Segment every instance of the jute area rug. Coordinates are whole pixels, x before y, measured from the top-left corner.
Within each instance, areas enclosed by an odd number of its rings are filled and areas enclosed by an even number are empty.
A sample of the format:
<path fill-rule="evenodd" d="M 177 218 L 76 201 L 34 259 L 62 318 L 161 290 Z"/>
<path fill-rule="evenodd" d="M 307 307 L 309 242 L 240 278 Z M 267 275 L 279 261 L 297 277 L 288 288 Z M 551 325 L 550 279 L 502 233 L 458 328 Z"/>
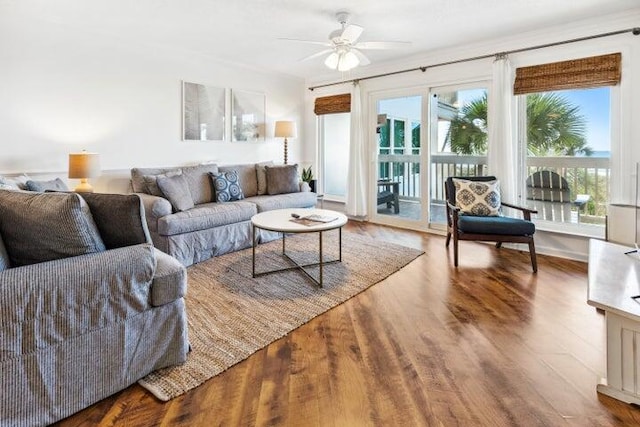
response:
<path fill-rule="evenodd" d="M 420 255 L 421 251 L 343 231 L 343 262 L 324 265 L 324 288 L 316 287 L 301 271 L 288 271 L 252 278 L 252 253 L 250 249 L 228 254 L 205 261 L 188 268 L 188 288 L 186 300 L 190 342 L 192 349 L 185 364 L 155 371 L 138 382 L 161 400 L 166 401 L 182 394 L 220 373 L 317 316 L 386 278 L 406 265 Z M 318 261 L 318 234 L 313 233 L 286 237 L 287 253 L 301 262 L 312 263 Z M 256 252 L 256 268 L 257 272 L 293 265 L 281 255 L 282 241 L 278 240 L 259 246 Z M 338 257 L 338 230 L 324 233 L 324 260 L 330 260 Z M 318 278 L 318 267 L 309 269 L 312 275 Z"/>

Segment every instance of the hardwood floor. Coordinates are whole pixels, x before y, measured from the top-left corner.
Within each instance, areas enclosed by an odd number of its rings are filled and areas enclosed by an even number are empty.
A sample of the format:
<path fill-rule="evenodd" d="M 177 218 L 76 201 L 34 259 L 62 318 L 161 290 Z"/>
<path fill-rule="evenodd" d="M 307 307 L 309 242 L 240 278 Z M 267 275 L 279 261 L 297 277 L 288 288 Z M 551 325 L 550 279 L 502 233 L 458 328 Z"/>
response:
<path fill-rule="evenodd" d="M 240 426 L 247 425 L 338 426 L 607 426 L 640 425 L 640 409 L 596 393 L 596 385 L 604 372 L 604 317 L 586 304 L 587 266 L 583 263 L 539 255 L 539 274 L 532 274 L 528 254 L 480 243 L 460 242 L 460 268 L 452 268 L 452 254 L 444 249 L 444 237 L 362 223 L 349 223 L 347 230 L 425 250 L 425 254 L 391 277 L 315 319 L 199 387 L 166 403 L 159 402 L 137 384 L 59 423 L 60 426 L 114 425 L 121 426 Z"/>

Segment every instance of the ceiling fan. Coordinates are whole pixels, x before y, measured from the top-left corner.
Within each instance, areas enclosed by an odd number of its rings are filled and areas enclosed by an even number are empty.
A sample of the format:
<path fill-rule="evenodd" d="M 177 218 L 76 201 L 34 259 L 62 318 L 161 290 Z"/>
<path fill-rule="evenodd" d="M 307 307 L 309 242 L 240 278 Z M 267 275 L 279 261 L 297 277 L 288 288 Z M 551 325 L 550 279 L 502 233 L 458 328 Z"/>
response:
<path fill-rule="evenodd" d="M 337 12 L 336 17 L 342 28 L 333 31 L 329 35 L 329 42 L 283 38 L 280 40 L 286 40 L 319 45 L 328 47 L 328 48 L 304 58 L 300 61 L 305 61 L 320 57 L 328 54 L 324 62 L 326 66 L 332 69 L 340 71 L 347 71 L 354 68 L 359 65 L 367 65 L 371 62 L 361 50 L 377 50 L 398 48 L 408 46 L 411 42 L 392 41 L 380 42 L 382 41 L 357 42 L 365 29 L 361 26 L 348 23 L 349 19 L 349 13 L 345 12 Z"/>

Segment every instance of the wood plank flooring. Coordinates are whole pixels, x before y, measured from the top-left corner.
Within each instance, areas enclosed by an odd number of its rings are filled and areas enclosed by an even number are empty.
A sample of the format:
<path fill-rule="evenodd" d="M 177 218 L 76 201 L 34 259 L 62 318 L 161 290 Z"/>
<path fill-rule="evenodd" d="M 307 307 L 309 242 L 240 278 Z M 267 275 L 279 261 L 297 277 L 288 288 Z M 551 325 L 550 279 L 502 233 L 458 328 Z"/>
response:
<path fill-rule="evenodd" d="M 640 426 L 640 409 L 596 393 L 595 388 L 604 371 L 604 317 L 586 304 L 587 266 L 583 263 L 539 255 L 539 273 L 532 275 L 528 254 L 480 243 L 460 242 L 460 268 L 452 268 L 452 254 L 444 249 L 444 237 L 363 223 L 349 222 L 348 231 L 425 250 L 425 254 L 399 272 L 343 304 L 322 315 L 197 388 L 164 404 L 136 384 L 57 424 L 61 426 L 281 426 Z"/>

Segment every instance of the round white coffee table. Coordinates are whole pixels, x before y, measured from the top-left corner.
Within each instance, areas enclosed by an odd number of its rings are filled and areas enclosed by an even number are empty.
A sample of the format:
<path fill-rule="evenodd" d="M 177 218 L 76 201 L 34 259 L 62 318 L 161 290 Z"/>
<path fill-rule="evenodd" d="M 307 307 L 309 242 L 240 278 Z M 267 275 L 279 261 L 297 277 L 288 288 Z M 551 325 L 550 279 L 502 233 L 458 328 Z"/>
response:
<path fill-rule="evenodd" d="M 268 211 L 254 215 L 251 219 L 253 231 L 252 276 L 256 277 L 279 272 L 293 270 L 300 270 L 318 286 L 323 287 L 323 265 L 342 261 L 342 227 L 347 223 L 348 219 L 344 214 L 330 210 L 320 209 L 298 209 L 294 208 Z M 257 229 L 279 232 L 283 234 L 282 241 L 282 255 L 296 265 L 290 267 L 256 273 L 256 257 Z M 296 234 L 301 233 L 318 233 L 319 239 L 319 258 L 318 262 L 303 265 L 298 263 L 286 253 L 286 233 Z M 323 260 L 323 231 L 338 229 L 339 235 L 339 258 L 328 261 Z M 314 278 L 305 268 L 314 266 L 319 266 L 319 279 Z M 315 214 L 328 222 L 314 221 L 307 218 Z M 300 218 L 294 218 L 292 214 L 298 215 Z"/>

